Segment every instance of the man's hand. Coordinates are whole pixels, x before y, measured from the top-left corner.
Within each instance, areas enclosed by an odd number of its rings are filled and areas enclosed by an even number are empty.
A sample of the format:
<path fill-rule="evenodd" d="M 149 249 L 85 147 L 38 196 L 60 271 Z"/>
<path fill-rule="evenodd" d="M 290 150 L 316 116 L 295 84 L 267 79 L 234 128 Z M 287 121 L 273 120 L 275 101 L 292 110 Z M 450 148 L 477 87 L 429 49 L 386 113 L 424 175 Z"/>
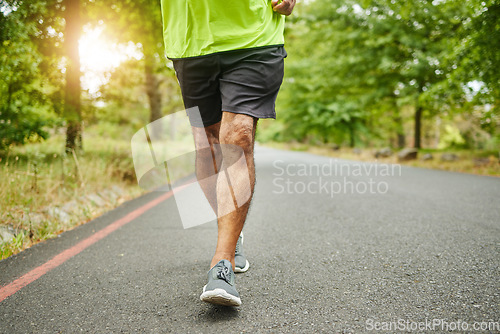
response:
<path fill-rule="evenodd" d="M 291 14 L 295 5 L 296 1 L 297 0 L 272 0 L 271 2 L 273 10 L 278 13 L 287 16 Z"/>

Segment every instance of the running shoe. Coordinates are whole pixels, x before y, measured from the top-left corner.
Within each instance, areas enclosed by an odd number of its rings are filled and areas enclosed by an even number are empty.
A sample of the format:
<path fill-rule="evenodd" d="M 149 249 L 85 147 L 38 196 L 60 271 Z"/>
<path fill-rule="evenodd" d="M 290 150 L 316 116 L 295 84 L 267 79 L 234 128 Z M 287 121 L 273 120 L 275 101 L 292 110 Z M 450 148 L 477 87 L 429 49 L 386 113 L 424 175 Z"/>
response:
<path fill-rule="evenodd" d="M 235 268 L 234 272 L 237 273 L 242 273 L 246 272 L 249 268 L 249 263 L 244 254 L 243 253 L 243 249 L 242 245 L 244 240 L 243 233 L 242 231 L 241 233 L 236 244 L 235 257 Z"/>
<path fill-rule="evenodd" d="M 200 297 L 201 300 L 212 304 L 230 306 L 241 306 L 241 301 L 240 297 L 235 287 L 235 276 L 232 268 L 232 264 L 227 260 L 221 260 L 213 267 L 208 271 L 208 282 L 203 289 L 203 292 Z"/>

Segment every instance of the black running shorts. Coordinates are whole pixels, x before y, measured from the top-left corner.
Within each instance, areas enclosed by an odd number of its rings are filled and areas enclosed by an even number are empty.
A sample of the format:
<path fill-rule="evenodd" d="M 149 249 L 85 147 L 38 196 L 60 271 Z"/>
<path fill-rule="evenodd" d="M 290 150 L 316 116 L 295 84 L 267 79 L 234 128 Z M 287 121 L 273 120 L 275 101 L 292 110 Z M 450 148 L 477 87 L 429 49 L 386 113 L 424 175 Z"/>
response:
<path fill-rule="evenodd" d="M 178 59 L 172 59 L 178 80 L 180 85 L 184 103 L 186 109 L 198 107 L 201 117 L 201 121 L 196 117 L 190 117 L 191 126 L 204 127 L 212 125 L 221 121 L 223 111 L 245 114 L 257 118 L 276 118 L 275 107 L 275 101 L 284 75 L 284 59 L 287 55 L 283 46 L 270 46 L 258 48 L 230 51 L 197 57 Z"/>

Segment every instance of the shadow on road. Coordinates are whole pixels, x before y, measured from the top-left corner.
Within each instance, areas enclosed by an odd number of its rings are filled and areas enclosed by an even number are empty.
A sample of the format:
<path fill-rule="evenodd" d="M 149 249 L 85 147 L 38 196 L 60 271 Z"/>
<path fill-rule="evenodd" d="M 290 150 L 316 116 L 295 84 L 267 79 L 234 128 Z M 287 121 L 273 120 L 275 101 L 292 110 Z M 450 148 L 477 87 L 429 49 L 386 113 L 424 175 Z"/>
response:
<path fill-rule="evenodd" d="M 207 310 L 200 313 L 199 320 L 202 322 L 215 322 L 233 320 L 239 316 L 239 311 L 234 307 L 225 306 L 211 305 L 207 305 Z"/>

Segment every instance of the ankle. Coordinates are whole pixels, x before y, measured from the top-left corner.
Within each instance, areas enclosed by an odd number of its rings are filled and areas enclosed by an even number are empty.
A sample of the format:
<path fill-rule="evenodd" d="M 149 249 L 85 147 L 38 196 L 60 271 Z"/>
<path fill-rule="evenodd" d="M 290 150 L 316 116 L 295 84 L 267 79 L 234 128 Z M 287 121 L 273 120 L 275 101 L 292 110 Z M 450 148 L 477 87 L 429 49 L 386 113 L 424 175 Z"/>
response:
<path fill-rule="evenodd" d="M 213 257 L 211 262 L 210 267 L 211 268 L 216 265 L 219 261 L 223 260 L 227 260 L 231 262 L 234 271 L 235 267 L 234 251 L 231 255 L 231 253 L 216 253 Z"/>

